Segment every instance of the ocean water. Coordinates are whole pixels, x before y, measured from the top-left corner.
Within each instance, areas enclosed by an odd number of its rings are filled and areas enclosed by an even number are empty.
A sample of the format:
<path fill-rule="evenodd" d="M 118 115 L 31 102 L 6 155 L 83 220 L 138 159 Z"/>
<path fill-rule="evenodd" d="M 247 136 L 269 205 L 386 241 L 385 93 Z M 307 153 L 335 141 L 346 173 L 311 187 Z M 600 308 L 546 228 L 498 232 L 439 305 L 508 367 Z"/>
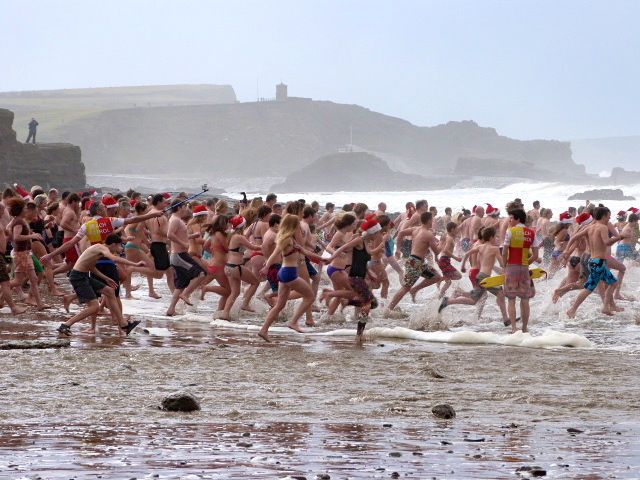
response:
<path fill-rule="evenodd" d="M 336 192 L 308 192 L 278 193 L 279 201 L 285 201 L 303 198 L 309 202 L 316 200 L 322 205 L 333 201 L 338 207 L 351 202 L 364 202 L 373 210 L 379 202 L 386 202 L 389 212 L 403 212 L 406 202 L 426 199 L 441 211 L 450 206 L 454 212 L 465 208 L 470 209 L 475 205 L 484 205 L 488 203 L 504 211 L 506 203 L 517 197 L 523 200 L 527 209 L 532 208 L 533 201 L 539 200 L 542 206 L 553 210 L 555 217 L 570 206 L 578 207 L 586 203 L 582 201 L 569 201 L 568 197 L 575 193 L 602 188 L 621 188 L 625 195 L 635 197 L 637 201 L 608 201 L 604 202 L 614 213 L 620 210 L 626 210 L 633 206 L 640 207 L 640 184 L 622 186 L 574 185 L 566 185 L 555 182 L 519 182 L 495 189 L 484 181 L 468 182 L 468 187 L 443 190 L 361 192 L 340 191 Z M 240 199 L 240 192 L 245 191 L 249 197 L 264 195 L 270 191 L 270 186 L 281 181 L 281 177 L 254 177 L 248 178 L 182 177 L 162 175 L 154 176 L 108 175 L 87 175 L 87 182 L 97 186 L 109 186 L 123 190 L 133 187 L 142 187 L 161 190 L 191 189 L 196 192 L 202 184 L 225 189 L 230 197 Z"/>

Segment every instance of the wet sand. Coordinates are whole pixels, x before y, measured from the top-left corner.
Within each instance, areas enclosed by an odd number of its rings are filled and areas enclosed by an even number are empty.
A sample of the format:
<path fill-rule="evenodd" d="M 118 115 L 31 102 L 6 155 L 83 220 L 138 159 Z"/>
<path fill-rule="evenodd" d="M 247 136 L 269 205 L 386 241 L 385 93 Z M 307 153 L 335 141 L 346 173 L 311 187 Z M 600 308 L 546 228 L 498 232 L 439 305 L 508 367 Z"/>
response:
<path fill-rule="evenodd" d="M 314 478 L 322 473 L 337 478 L 516 478 L 516 468 L 536 465 L 547 471 L 547 478 L 640 478 L 640 388 L 637 381 L 638 354 L 594 349 L 535 349 L 494 346 L 467 346 L 369 338 L 361 348 L 354 345 L 352 338 L 279 335 L 274 344 L 266 344 L 252 333 L 220 329 L 201 322 L 147 318 L 130 338 L 118 338 L 113 327 L 105 326 L 99 336 L 73 335 L 70 348 L 41 350 L 0 351 L 0 381 L 3 407 L 0 411 L 0 470 L 2 478 L 177 478 Z M 50 313 L 19 319 L 1 318 L 0 339 L 51 337 L 60 318 Z M 175 391 L 191 391 L 201 400 L 202 410 L 191 414 L 163 412 L 157 408 L 164 396 Z M 456 419 L 439 421 L 431 413 L 432 406 L 447 402 L 456 409 Z M 166 328 L 170 336 L 145 335 L 144 328 Z M 582 433 L 568 433 L 567 428 L 578 428 Z"/>

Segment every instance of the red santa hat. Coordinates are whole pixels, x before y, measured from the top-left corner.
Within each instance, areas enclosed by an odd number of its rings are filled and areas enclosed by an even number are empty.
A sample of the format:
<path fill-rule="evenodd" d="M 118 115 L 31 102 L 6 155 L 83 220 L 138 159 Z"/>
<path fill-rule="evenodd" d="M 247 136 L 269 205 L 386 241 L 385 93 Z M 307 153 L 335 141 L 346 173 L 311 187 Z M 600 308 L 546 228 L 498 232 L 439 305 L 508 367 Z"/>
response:
<path fill-rule="evenodd" d="M 627 215 L 627 211 L 622 211 L 622 210 L 617 213 L 617 218 L 623 218 Z"/>
<path fill-rule="evenodd" d="M 168 200 L 172 198 L 172 197 L 171 193 L 167 192 L 163 192 L 165 193 L 162 193 L 163 198 L 166 200 Z"/>
<path fill-rule="evenodd" d="M 134 207 L 140 202 L 137 199 L 133 199 L 129 201 L 130 204 L 132 208 L 136 208 Z"/>
<path fill-rule="evenodd" d="M 500 209 L 492 206 L 491 204 L 487 203 L 487 207 L 485 213 L 490 216 L 495 215 L 499 215 L 500 213 Z"/>
<path fill-rule="evenodd" d="M 567 211 L 563 212 L 559 215 L 559 220 L 561 224 L 570 224 L 574 222 L 574 220 L 571 216 L 571 214 Z"/>
<path fill-rule="evenodd" d="M 30 193 L 20 185 L 16 183 L 14 183 L 14 188 L 17 193 L 24 199 L 26 200 L 26 199 L 30 198 Z"/>
<path fill-rule="evenodd" d="M 584 212 L 578 216 L 577 215 L 576 220 L 579 225 L 586 225 L 590 224 L 593 220 L 593 218 L 590 213 L 586 212 Z"/>
<path fill-rule="evenodd" d="M 113 208 L 117 208 L 118 206 L 118 201 L 113 197 L 109 195 L 102 198 L 102 204 L 108 209 Z"/>
<path fill-rule="evenodd" d="M 640 209 L 639 209 L 635 207 L 632 207 L 627 210 L 628 211 L 629 211 L 633 213 L 634 214 L 638 214 L 640 211 Z"/>
<path fill-rule="evenodd" d="M 240 216 L 235 216 L 231 218 L 231 224 L 234 230 L 236 230 L 242 228 L 246 225 L 246 220 L 244 217 Z"/>
<path fill-rule="evenodd" d="M 375 215 L 369 217 L 362 223 L 361 228 L 363 236 L 367 236 L 372 235 L 380 231 L 381 231 L 381 227 L 379 223 L 375 217 Z"/>
<path fill-rule="evenodd" d="M 195 206 L 192 212 L 193 217 L 199 216 L 203 216 L 208 214 L 208 210 L 206 206 L 204 205 L 199 205 Z"/>

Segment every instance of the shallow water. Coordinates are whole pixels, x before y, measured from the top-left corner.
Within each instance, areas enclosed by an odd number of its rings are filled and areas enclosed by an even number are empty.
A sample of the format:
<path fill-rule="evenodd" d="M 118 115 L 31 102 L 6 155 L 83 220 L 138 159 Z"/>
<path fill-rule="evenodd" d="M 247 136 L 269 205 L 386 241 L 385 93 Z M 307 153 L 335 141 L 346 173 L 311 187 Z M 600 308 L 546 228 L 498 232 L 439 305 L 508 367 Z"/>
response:
<path fill-rule="evenodd" d="M 424 334 L 508 337 L 490 298 L 479 321 L 475 307 L 447 308 L 440 319 L 434 312 L 438 302 L 432 289 L 421 292 L 418 304 L 402 303 L 409 319 L 382 319 L 376 311 L 366 330 L 383 333 L 390 327 L 449 325 L 451 332 L 414 332 L 403 329 L 404 335 L 370 335 L 361 348 L 339 330 L 355 328 L 351 320 L 321 325 L 305 336 L 285 329 L 272 332 L 274 343 L 266 344 L 247 327 L 260 325 L 264 306 L 256 300 L 257 315 L 244 314 L 231 329 L 211 325 L 215 296 L 175 319 L 162 316 L 167 300 L 124 300 L 125 311 L 144 321 L 129 338 L 119 338 L 105 320 L 99 336 L 79 335 L 80 325 L 74 326 L 71 348 L 55 350 L 0 351 L 0 382 L 3 407 L 0 411 L 0 477 L 13 478 L 37 475 L 45 478 L 148 478 L 281 478 L 327 473 L 332 478 L 390 478 L 395 471 L 403 478 L 516 478 L 517 467 L 537 465 L 547 470 L 548 478 L 640 478 L 640 388 L 637 381 L 639 327 L 634 323 L 635 302 L 623 302 L 626 311 L 611 319 L 596 314 L 599 300 L 590 298 L 574 321 L 561 314 L 566 305 L 550 306 L 548 292 L 560 278 L 538 283 L 539 296 L 533 301 L 531 335 L 534 340 L 551 330 L 588 339 L 593 345 L 585 348 L 554 347 L 532 348 L 485 344 L 459 344 L 424 341 Z M 63 312 L 58 311 L 12 319 L 4 315 L 0 324 L 0 339 L 52 337 Z M 166 413 L 156 408 L 165 395 L 178 390 L 192 391 L 201 401 L 202 411 L 191 414 Z M 450 403 L 458 414 L 454 420 L 435 420 L 430 409 L 438 403 Z M 570 435 L 566 428 L 577 428 L 584 432 Z M 631 287 L 638 272 L 630 271 Z M 133 295 L 144 297 L 142 288 Z"/>

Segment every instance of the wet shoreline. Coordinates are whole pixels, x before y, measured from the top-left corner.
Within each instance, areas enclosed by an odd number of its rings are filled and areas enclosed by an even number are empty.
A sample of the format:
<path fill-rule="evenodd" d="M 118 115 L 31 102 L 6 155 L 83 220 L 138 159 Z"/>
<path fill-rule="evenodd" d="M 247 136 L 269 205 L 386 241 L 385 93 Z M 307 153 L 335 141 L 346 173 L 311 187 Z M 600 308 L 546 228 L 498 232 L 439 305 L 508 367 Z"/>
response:
<path fill-rule="evenodd" d="M 0 378 L 5 400 L 0 416 L 0 468 L 16 479 L 30 474 L 48 478 L 146 478 L 164 478 L 280 478 L 326 474 L 333 478 L 390 478 L 394 471 L 404 478 L 514 478 L 516 467 L 536 465 L 548 471 L 548 478 L 632 478 L 640 475 L 640 422 L 632 414 L 640 409 L 636 370 L 638 355 L 609 351 L 558 348 L 545 350 L 498 346 L 472 346 L 424 343 L 407 340 L 370 339 L 359 348 L 350 337 L 279 337 L 276 344 L 265 344 L 252 334 L 177 319 L 172 321 L 145 321 L 141 330 L 128 339 L 117 338 L 108 326 L 100 336 L 73 335 L 70 349 L 0 352 Z M 168 413 L 157 409 L 162 397 L 175 391 L 191 391 L 202 401 L 202 411 L 190 414 Z M 458 413 L 454 420 L 438 420 L 430 413 L 433 404 L 450 403 Z M 55 319 L 28 325 L 28 338 L 52 331 Z M 166 327 L 174 335 L 156 338 L 143 330 Z M 0 338 L 11 336 L 6 321 Z M 584 433 L 570 434 L 566 428 L 577 428 Z"/>

